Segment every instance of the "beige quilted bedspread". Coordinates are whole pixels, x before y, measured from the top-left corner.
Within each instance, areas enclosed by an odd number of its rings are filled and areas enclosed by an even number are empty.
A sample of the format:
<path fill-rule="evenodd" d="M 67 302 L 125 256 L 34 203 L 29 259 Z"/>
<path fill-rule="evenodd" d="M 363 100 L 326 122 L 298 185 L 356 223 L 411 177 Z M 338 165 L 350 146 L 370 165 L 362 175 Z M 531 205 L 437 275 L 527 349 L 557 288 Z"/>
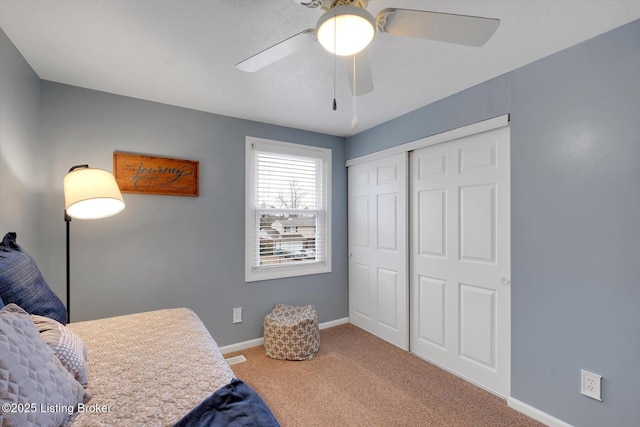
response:
<path fill-rule="evenodd" d="M 185 308 L 155 311 L 84 322 L 72 323 L 67 325 L 83 339 L 88 349 L 88 360 L 89 390 L 93 396 L 87 407 L 93 411 L 79 414 L 71 426 L 171 426 L 214 391 L 230 382 L 234 376 L 232 370 L 222 356 L 216 343 L 195 313 Z"/>

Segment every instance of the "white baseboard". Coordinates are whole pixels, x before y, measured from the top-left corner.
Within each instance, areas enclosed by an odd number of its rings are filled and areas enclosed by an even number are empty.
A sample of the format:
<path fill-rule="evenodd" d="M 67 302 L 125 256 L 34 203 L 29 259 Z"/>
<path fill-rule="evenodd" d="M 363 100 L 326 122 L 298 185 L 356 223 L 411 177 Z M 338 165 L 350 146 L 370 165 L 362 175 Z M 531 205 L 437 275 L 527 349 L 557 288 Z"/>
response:
<path fill-rule="evenodd" d="M 259 346 L 264 344 L 264 337 L 254 339 L 221 347 L 220 346 L 220 350 L 223 355 L 237 351 L 240 351 L 249 348 Z M 349 323 L 349 317 L 343 318 L 321 323 L 318 325 L 320 330 L 326 329 L 331 327 L 338 326 L 344 324 Z"/>
<path fill-rule="evenodd" d="M 571 425 L 542 411 L 516 399 L 511 397 L 506 399 L 508 406 L 550 427 L 572 427 Z"/>
<path fill-rule="evenodd" d="M 237 351 L 240 351 L 249 348 L 259 346 L 264 344 L 264 337 L 259 338 L 242 342 L 221 347 L 220 346 L 220 350 L 223 355 Z"/>
<path fill-rule="evenodd" d="M 347 317 L 343 318 L 325 322 L 319 324 L 319 329 L 321 330 L 349 323 L 349 319 L 350 318 Z"/>

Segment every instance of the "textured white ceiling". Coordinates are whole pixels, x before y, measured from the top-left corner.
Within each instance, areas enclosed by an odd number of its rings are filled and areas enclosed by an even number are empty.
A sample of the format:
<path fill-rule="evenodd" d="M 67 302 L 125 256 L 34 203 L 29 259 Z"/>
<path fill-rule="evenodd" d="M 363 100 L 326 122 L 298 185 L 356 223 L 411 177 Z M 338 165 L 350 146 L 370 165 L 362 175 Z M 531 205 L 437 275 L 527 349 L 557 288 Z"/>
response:
<path fill-rule="evenodd" d="M 343 65 L 338 61 L 336 75 L 337 112 L 332 110 L 333 88 L 333 57 L 317 43 L 255 73 L 245 73 L 235 69 L 236 62 L 305 29 L 314 27 L 323 10 L 306 8 L 288 0 L 0 0 L 0 26 L 42 79 L 209 112 L 344 136 L 352 135 L 622 25 L 640 18 L 640 0 L 370 0 L 368 9 L 373 15 L 387 7 L 427 10 L 497 18 L 502 21 L 494 37 L 484 47 L 476 48 L 423 40 L 397 38 L 378 33 L 369 48 L 375 91 L 353 100 Z M 351 124 L 357 114 L 357 127 Z"/>

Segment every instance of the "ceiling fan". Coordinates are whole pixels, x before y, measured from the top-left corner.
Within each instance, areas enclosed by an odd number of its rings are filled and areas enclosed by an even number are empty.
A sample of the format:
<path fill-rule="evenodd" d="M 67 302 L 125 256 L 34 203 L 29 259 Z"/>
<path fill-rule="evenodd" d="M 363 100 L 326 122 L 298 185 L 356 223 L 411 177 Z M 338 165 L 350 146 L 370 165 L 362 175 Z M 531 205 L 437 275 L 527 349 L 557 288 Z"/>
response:
<path fill-rule="evenodd" d="M 324 48 L 331 53 L 345 58 L 353 96 L 359 96 L 371 92 L 373 88 L 370 63 L 365 49 L 373 39 L 376 30 L 394 36 L 420 38 L 477 47 L 484 45 L 496 31 L 500 23 L 499 19 L 427 11 L 391 8 L 387 8 L 379 12 L 375 18 L 367 11 L 368 0 L 293 0 L 309 8 L 322 8 L 325 12 L 318 21 L 316 28 L 310 28 L 292 36 L 236 64 L 237 69 L 247 72 L 255 72 L 297 51 L 318 40 Z"/>

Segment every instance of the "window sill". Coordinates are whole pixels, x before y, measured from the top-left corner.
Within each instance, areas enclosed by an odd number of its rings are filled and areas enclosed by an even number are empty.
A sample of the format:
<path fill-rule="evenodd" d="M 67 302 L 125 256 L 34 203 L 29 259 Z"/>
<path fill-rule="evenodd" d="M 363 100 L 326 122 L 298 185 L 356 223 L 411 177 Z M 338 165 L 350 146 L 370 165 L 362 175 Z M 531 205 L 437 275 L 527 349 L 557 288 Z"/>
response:
<path fill-rule="evenodd" d="M 251 282 L 283 278 L 302 276 L 316 274 L 327 273 L 331 272 L 331 266 L 326 264 L 309 265 L 294 266 L 284 268 L 282 267 L 273 268 L 253 269 L 247 270 L 245 273 L 245 282 Z"/>

